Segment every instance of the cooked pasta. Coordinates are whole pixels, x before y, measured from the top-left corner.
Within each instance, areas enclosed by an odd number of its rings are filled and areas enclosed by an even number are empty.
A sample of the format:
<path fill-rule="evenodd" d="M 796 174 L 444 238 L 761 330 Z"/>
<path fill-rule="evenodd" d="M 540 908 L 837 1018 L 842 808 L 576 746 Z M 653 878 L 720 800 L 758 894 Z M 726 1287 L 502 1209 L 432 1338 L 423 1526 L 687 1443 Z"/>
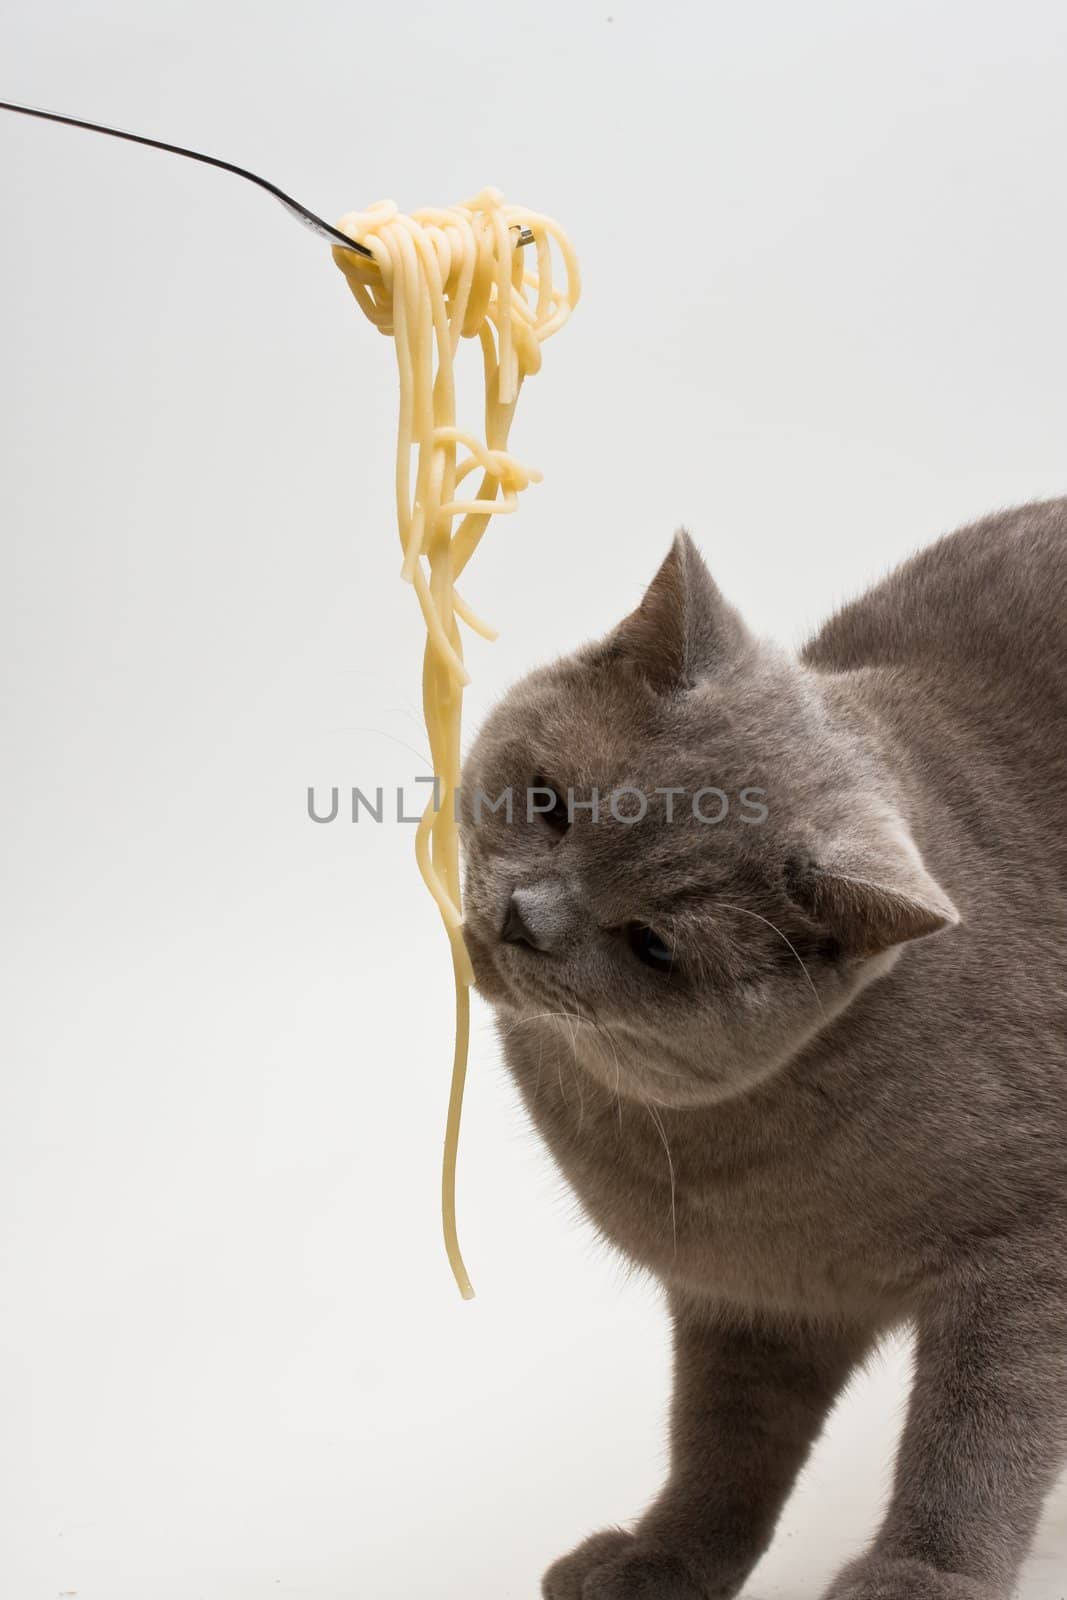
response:
<path fill-rule="evenodd" d="M 519 492 L 541 476 L 508 453 L 509 434 L 522 382 L 541 367 L 541 344 L 565 322 L 579 295 L 579 267 L 567 236 L 554 220 L 506 203 L 497 190 L 486 189 L 466 205 L 401 214 L 391 201 L 342 218 L 339 228 L 372 252 L 373 260 L 335 246 L 333 254 L 362 310 L 382 333 L 394 337 L 400 387 L 396 474 L 396 509 L 402 555 L 401 575 L 414 586 L 427 631 L 423 671 L 423 705 L 436 782 L 415 836 L 417 861 L 449 935 L 455 977 L 456 1028 L 442 1177 L 442 1215 L 448 1260 L 464 1299 L 473 1295 L 458 1243 L 455 1206 L 456 1159 L 469 1041 L 471 965 L 464 945 L 456 803 L 459 786 L 462 692 L 470 678 L 464 665 L 460 622 L 487 639 L 496 637 L 454 588 L 493 516 L 515 511 Z M 461 337 L 479 339 L 484 373 L 484 439 L 457 427 L 454 364 Z M 565 288 L 553 277 L 553 243 L 565 268 Z M 473 496 L 460 488 L 479 469 L 482 475 Z M 531 236 L 536 262 L 526 265 L 531 245 L 519 245 L 525 229 Z"/>

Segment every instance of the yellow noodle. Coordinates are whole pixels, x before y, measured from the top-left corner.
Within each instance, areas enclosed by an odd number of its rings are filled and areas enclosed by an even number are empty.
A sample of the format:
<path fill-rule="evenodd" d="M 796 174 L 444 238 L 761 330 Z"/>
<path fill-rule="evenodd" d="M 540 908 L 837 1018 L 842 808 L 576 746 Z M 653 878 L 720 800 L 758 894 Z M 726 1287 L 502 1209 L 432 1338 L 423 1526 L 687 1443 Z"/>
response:
<path fill-rule="evenodd" d="M 436 783 L 416 833 L 416 860 L 443 919 L 450 942 L 456 988 L 456 1031 L 442 1173 L 442 1213 L 447 1256 L 464 1299 L 473 1294 L 459 1248 L 455 1212 L 456 1159 L 469 1041 L 469 987 L 474 978 L 462 934 L 462 904 L 455 802 L 459 787 L 462 692 L 468 680 L 458 623 L 491 640 L 496 635 L 459 596 L 454 587 L 494 515 L 514 513 L 520 492 L 541 476 L 508 453 L 509 434 L 522 381 L 541 368 L 541 344 L 563 324 L 579 297 L 578 265 L 567 234 L 551 219 L 505 202 L 499 192 L 488 188 L 465 205 L 402 214 L 388 201 L 341 219 L 340 230 L 372 251 L 372 260 L 336 246 L 334 256 L 363 312 L 395 345 L 400 394 L 395 489 L 403 577 L 412 584 L 428 631 L 423 670 L 423 705 Z M 457 425 L 453 363 L 462 336 L 480 340 L 485 394 L 483 440 Z M 472 497 L 457 498 L 459 486 L 478 469 L 482 476 Z M 553 278 L 553 243 L 563 261 L 565 286 Z M 533 246 L 519 247 L 519 234 L 526 228 L 533 236 Z"/>

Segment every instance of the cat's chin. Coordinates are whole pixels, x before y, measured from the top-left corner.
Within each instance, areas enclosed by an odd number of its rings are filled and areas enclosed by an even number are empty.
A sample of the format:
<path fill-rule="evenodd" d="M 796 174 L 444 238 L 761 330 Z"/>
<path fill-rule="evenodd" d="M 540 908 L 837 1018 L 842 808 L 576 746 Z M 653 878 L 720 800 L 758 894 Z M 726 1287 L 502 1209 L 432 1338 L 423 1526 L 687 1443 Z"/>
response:
<path fill-rule="evenodd" d="M 741 1097 L 766 1083 L 785 1067 L 795 1052 L 788 1048 L 770 1057 L 737 1056 L 725 1048 L 717 1057 L 704 1055 L 697 1070 L 684 1055 L 675 1060 L 665 1060 L 660 1040 L 635 1037 L 629 1044 L 617 1029 L 610 1030 L 614 1049 L 606 1049 L 602 1040 L 591 1041 L 583 1036 L 579 1059 L 586 1070 L 609 1093 L 637 1103 L 679 1110 L 710 1108 Z"/>
<path fill-rule="evenodd" d="M 697 997 L 689 1005 L 614 1012 L 601 996 L 593 999 L 574 993 L 552 961 L 521 946 L 483 937 L 476 922 L 464 930 L 478 992 L 497 1012 L 503 1035 L 517 1046 L 539 1035 L 561 1039 L 576 1069 L 613 1097 L 680 1110 L 714 1107 L 761 1089 L 790 1066 L 871 982 L 886 976 L 897 963 L 899 949 L 842 965 L 832 979 L 792 990 L 788 1006 L 777 981 L 748 984 L 712 1003 Z"/>
<path fill-rule="evenodd" d="M 779 1071 L 794 1053 L 789 1047 L 759 1060 L 725 1046 L 716 1054 L 694 1052 L 688 1045 L 676 1051 L 667 1047 L 661 1033 L 619 1020 L 593 1016 L 578 1002 L 546 992 L 504 988 L 498 974 L 491 994 L 488 985 L 479 984 L 480 992 L 492 1003 L 502 1035 L 513 1049 L 512 1065 L 528 1053 L 540 1061 L 545 1045 L 563 1048 L 575 1071 L 613 1100 L 677 1110 L 709 1108 L 747 1094 Z"/>

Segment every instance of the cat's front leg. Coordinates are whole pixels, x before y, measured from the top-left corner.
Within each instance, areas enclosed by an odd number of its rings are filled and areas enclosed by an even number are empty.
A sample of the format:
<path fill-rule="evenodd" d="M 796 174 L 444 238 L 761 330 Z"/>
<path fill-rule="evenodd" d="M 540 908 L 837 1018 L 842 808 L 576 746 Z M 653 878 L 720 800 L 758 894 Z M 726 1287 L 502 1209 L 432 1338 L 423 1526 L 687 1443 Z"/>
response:
<path fill-rule="evenodd" d="M 1067 1225 L 1040 1233 L 999 1241 L 995 1256 L 968 1267 L 919 1318 L 915 1383 L 898 1460 L 889 1514 L 869 1554 L 845 1569 L 832 1586 L 826 1600 L 1001 1600 L 1009 1594 L 1032 1539 L 1043 1501 L 1067 1455 Z"/>
<path fill-rule="evenodd" d="M 735 1324 L 682 1297 L 671 1296 L 674 1331 L 674 1384 L 671 1413 L 671 1466 L 666 1486 L 632 1533 L 614 1528 L 595 1535 L 550 1568 L 543 1582 L 544 1600 L 724 1600 L 737 1593 L 769 1542 L 783 1504 L 837 1394 L 869 1345 L 866 1333 L 816 1328 L 787 1330 L 758 1322 Z"/>

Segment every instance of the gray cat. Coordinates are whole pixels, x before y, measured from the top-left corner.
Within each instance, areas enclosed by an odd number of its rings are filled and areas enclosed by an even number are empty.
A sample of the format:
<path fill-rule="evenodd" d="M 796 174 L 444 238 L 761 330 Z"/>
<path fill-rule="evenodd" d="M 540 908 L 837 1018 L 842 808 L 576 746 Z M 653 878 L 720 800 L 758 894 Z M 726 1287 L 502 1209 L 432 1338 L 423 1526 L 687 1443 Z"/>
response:
<path fill-rule="evenodd" d="M 1067 1444 L 1067 500 L 995 516 L 935 544 L 833 618 L 796 658 L 755 638 L 721 596 L 688 536 L 680 534 L 637 610 L 605 638 L 521 681 L 486 723 L 465 770 L 467 939 L 481 991 L 498 1009 L 507 1060 L 533 1120 L 601 1235 L 662 1282 L 673 1323 L 675 1367 L 669 1480 L 634 1528 L 599 1532 L 547 1571 L 547 1600 L 699 1600 L 736 1594 L 769 1542 L 782 1506 L 835 1398 L 887 1329 L 915 1327 L 915 1381 L 887 1516 L 870 1550 L 836 1578 L 832 1600 L 987 1600 L 1009 1593 Z"/>

